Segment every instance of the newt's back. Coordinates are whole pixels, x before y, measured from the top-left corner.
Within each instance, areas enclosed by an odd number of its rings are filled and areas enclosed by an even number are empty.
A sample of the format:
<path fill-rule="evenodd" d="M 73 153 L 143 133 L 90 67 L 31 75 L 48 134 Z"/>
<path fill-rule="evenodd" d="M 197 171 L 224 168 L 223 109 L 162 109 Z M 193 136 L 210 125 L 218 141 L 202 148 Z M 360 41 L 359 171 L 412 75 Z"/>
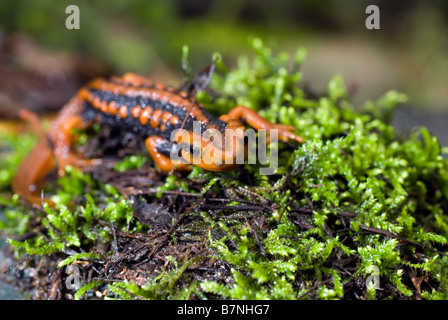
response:
<path fill-rule="evenodd" d="M 214 117 L 208 112 L 186 91 L 180 91 L 174 88 L 152 83 L 151 81 L 133 74 L 126 74 L 122 78 L 114 77 L 109 80 L 99 79 L 93 81 L 80 90 L 79 95 L 84 102 L 83 117 L 87 120 L 95 119 L 103 123 L 126 130 L 131 130 L 146 137 L 156 135 L 168 140 L 172 131 L 181 127 L 187 130 L 192 130 L 194 121 L 198 121 L 204 129 L 208 124 L 214 124 L 220 129 L 224 130 L 226 123 Z"/>

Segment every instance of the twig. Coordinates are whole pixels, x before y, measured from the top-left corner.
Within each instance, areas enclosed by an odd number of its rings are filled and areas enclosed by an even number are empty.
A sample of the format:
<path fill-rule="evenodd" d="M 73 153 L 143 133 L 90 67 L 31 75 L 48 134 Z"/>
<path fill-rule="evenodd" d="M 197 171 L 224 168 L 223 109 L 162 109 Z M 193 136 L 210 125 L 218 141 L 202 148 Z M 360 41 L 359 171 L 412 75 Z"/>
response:
<path fill-rule="evenodd" d="M 113 249 L 114 253 L 119 253 L 119 249 L 118 245 L 117 234 L 116 229 L 113 223 L 112 223 L 113 239 L 114 239 L 113 244 Z"/>
<path fill-rule="evenodd" d="M 278 223 L 280 223 L 283 215 L 286 210 L 290 205 L 293 200 L 292 197 L 287 204 L 283 209 L 278 219 Z"/>
<path fill-rule="evenodd" d="M 200 207 L 200 209 L 207 210 L 243 210 L 248 211 L 255 210 L 259 210 L 261 211 L 265 209 L 269 209 L 272 211 L 271 207 L 263 206 L 248 205 L 242 206 L 231 206 L 215 205 L 205 204 Z"/>
<path fill-rule="evenodd" d="M 6 270 L 2 270 L 2 273 L 6 274 L 7 273 L 14 269 L 19 265 L 24 262 L 32 258 L 34 256 L 30 255 L 28 255 L 23 259 L 22 259 L 16 263 L 8 267 Z"/>
<path fill-rule="evenodd" d="M 227 230 L 223 229 L 220 225 L 219 227 L 224 233 L 232 244 L 237 250 L 239 250 L 239 246 L 237 245 L 226 231 Z"/>
<path fill-rule="evenodd" d="M 248 223 L 252 233 L 254 236 L 256 243 L 258 246 L 260 250 L 262 255 L 265 256 L 266 254 L 266 253 L 265 249 L 262 243 L 259 239 L 256 231 L 255 228 L 252 227 L 248 221 Z"/>
<path fill-rule="evenodd" d="M 159 190 L 151 188 L 152 189 L 149 189 L 141 190 L 140 194 L 149 193 L 155 193 L 170 194 L 186 196 L 197 197 L 203 197 L 203 194 L 197 193 L 192 193 L 179 191 L 173 190 Z"/>
<path fill-rule="evenodd" d="M 339 211 L 341 212 L 337 212 L 338 215 L 346 217 L 356 217 L 357 215 L 355 213 L 343 211 Z"/>
<path fill-rule="evenodd" d="M 317 289 L 322 285 L 328 283 L 332 281 L 332 278 L 329 278 L 329 279 L 322 281 L 316 284 L 312 287 L 306 291 L 298 297 L 297 296 L 297 301 L 306 295 L 310 295 L 309 294 Z"/>
<path fill-rule="evenodd" d="M 360 225 L 360 229 L 373 233 L 379 234 L 392 238 L 394 238 L 402 242 L 404 242 L 432 251 L 445 256 L 448 256 L 448 254 L 444 252 L 439 251 L 433 248 L 432 248 L 420 243 L 413 240 L 408 239 L 404 237 L 398 236 L 397 234 L 384 230 L 373 227 L 369 227 L 362 225 Z"/>

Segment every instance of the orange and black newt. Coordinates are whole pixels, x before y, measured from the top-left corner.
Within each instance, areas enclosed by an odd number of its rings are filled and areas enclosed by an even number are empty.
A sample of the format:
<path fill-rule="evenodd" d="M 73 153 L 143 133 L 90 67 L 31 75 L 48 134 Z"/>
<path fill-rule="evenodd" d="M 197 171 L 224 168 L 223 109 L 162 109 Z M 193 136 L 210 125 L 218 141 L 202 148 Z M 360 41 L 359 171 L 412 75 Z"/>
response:
<path fill-rule="evenodd" d="M 206 170 L 213 171 L 224 171 L 233 169 L 239 165 L 235 160 L 238 154 L 247 149 L 237 141 L 229 147 L 225 142 L 219 144 L 198 139 L 194 136 L 208 129 L 218 130 L 223 138 L 228 130 L 245 129 L 243 122 L 255 129 L 278 129 L 278 139 L 282 141 L 294 140 L 303 143 L 303 138 L 292 132 L 297 128 L 280 124 L 274 124 L 268 121 L 249 108 L 238 105 L 227 114 L 217 118 L 205 110 L 203 106 L 196 101 L 192 92 L 177 89 L 158 84 L 135 74 L 128 73 L 121 77 L 113 77 L 107 80 L 102 78 L 94 80 L 83 87 L 79 91 L 61 110 L 50 126 L 48 133 L 41 133 L 41 139 L 20 166 L 12 184 L 13 191 L 29 202 L 40 203 L 41 199 L 37 196 L 39 183 L 57 166 L 59 175 L 63 175 L 65 166 L 83 167 L 102 163 L 102 159 L 85 159 L 74 151 L 73 146 L 77 136 L 73 134 L 74 129 L 86 128 L 97 122 L 125 130 L 129 130 L 145 139 L 146 148 L 160 171 L 170 171 L 174 169 L 189 170 L 192 163 Z M 173 130 L 183 128 L 183 139 L 191 142 L 191 149 L 179 149 L 179 154 L 184 161 L 180 163 L 174 163 L 169 156 L 179 140 L 170 141 Z M 199 161 L 192 162 L 196 150 L 200 151 L 207 147 L 215 157 L 225 160 L 218 163 L 205 158 Z M 200 132 L 193 132 L 194 121 L 200 123 Z M 22 111 L 22 116 L 30 118 L 30 114 Z"/>

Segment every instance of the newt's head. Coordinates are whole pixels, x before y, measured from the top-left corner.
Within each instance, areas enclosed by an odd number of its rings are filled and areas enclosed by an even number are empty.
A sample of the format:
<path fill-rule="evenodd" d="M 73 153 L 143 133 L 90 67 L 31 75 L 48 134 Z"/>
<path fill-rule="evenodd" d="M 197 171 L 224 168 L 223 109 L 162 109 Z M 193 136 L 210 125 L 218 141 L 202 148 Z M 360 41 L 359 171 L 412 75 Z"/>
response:
<path fill-rule="evenodd" d="M 171 154 L 171 159 L 174 164 L 183 162 L 184 163 L 192 164 L 208 171 L 226 171 L 231 170 L 243 164 L 247 156 L 247 147 L 244 142 L 244 128 L 238 121 L 233 124 L 227 125 L 226 129 L 222 131 L 216 128 L 207 128 L 203 133 L 198 133 L 181 129 L 176 132 L 176 144 L 175 152 Z"/>

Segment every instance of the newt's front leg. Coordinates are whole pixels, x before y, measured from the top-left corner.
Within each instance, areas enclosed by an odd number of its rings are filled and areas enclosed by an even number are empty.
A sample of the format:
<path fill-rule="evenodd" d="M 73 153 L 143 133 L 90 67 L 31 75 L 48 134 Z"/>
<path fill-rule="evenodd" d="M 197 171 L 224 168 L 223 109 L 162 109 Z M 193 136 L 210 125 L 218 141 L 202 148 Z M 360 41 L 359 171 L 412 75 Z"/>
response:
<path fill-rule="evenodd" d="M 228 123 L 228 127 L 232 127 L 234 121 L 235 126 L 239 126 L 239 122 L 240 120 L 246 123 L 255 129 L 264 129 L 268 130 L 267 134 L 269 135 L 269 130 L 274 129 L 278 130 L 278 136 L 279 140 L 286 142 L 290 140 L 294 140 L 302 143 L 305 141 L 304 138 L 298 135 L 293 132 L 296 128 L 292 126 L 281 124 L 275 124 L 268 121 L 264 118 L 260 116 L 257 112 L 247 107 L 243 106 L 237 106 L 231 110 L 228 114 L 221 116 L 220 119 Z"/>

